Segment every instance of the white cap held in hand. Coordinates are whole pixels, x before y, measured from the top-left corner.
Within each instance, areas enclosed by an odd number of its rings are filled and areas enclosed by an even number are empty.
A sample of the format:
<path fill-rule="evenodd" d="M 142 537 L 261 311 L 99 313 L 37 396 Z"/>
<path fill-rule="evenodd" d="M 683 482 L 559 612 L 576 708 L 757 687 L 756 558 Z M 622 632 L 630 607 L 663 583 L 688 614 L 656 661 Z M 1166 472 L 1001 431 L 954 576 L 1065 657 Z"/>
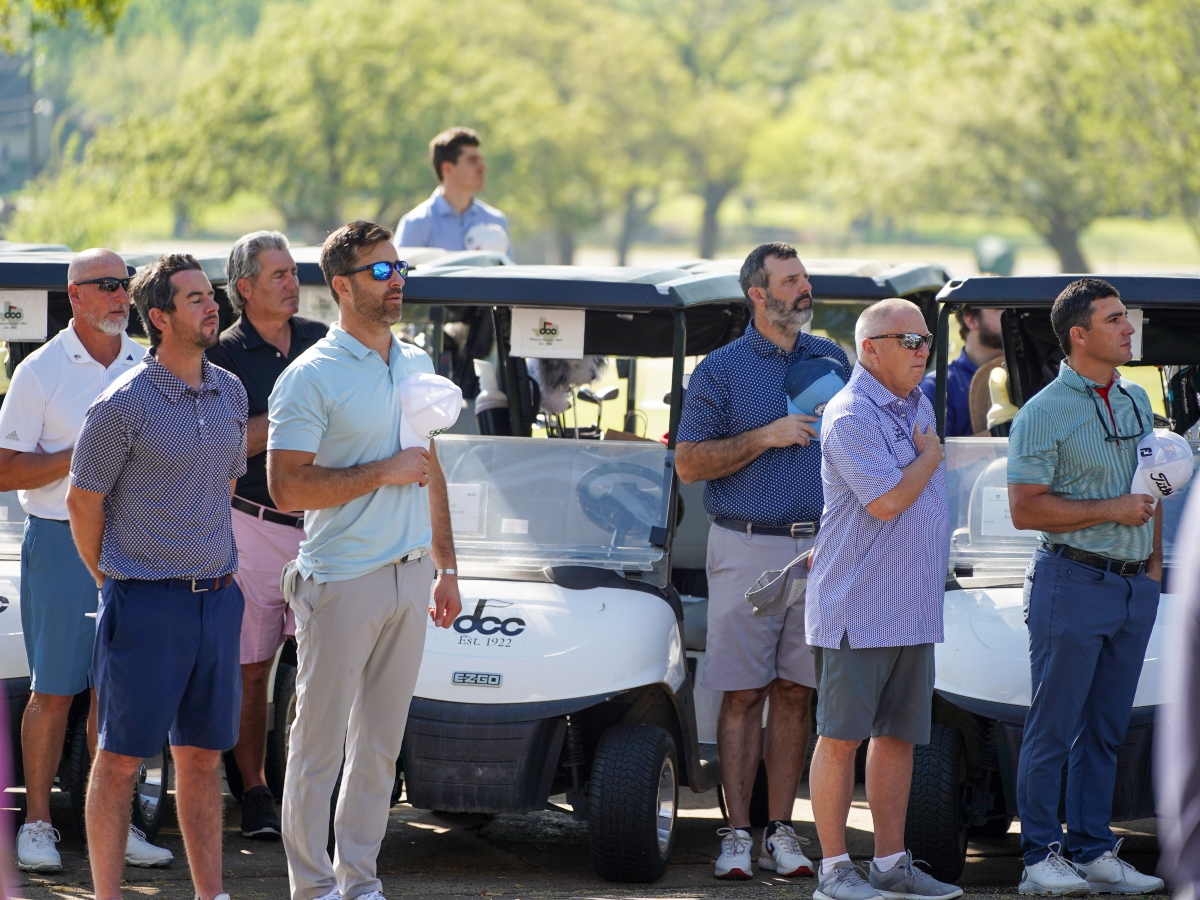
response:
<path fill-rule="evenodd" d="M 1138 466 L 1129 492 L 1148 495 L 1156 499 L 1168 497 L 1182 489 L 1193 476 L 1193 452 L 1185 437 L 1164 429 L 1158 429 L 1145 437 L 1138 443 L 1137 452 Z"/>
<path fill-rule="evenodd" d="M 447 378 L 430 373 L 419 373 L 406 379 L 398 386 L 402 412 L 400 428 L 401 450 L 419 446 L 428 449 L 432 438 L 453 426 L 458 419 L 462 406 L 462 393 L 460 388 Z"/>

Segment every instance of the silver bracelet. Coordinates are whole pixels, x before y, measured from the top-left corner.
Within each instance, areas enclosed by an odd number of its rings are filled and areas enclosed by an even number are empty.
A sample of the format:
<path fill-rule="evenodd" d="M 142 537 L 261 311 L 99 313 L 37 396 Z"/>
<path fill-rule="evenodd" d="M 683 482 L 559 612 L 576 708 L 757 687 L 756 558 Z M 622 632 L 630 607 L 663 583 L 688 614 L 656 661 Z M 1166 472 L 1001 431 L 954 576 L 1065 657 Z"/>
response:
<path fill-rule="evenodd" d="M 457 576 L 457 569 L 453 568 L 436 568 L 434 573 L 438 576 L 445 575 L 453 575 Z"/>

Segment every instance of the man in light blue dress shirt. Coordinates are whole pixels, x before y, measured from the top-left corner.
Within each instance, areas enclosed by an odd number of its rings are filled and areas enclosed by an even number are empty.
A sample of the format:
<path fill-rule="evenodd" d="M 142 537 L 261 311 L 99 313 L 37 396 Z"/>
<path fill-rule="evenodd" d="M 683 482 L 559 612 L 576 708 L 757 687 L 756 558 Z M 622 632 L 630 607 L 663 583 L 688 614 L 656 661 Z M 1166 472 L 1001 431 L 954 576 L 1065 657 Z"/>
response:
<path fill-rule="evenodd" d="M 401 218 L 396 230 L 395 246 L 400 247 L 436 247 L 451 251 L 472 250 L 490 250 L 512 254 L 506 217 L 502 212 L 478 200 L 475 195 L 483 190 L 486 172 L 478 135 L 471 128 L 455 127 L 439 134 L 430 142 L 430 157 L 439 185 L 429 198 Z"/>

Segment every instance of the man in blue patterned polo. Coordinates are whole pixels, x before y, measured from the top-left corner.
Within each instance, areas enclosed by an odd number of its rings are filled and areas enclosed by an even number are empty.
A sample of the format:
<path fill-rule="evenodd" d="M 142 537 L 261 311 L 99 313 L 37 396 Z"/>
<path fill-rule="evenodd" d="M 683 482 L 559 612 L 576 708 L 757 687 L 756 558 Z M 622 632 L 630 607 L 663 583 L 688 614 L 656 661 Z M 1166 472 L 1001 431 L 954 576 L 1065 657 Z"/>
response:
<path fill-rule="evenodd" d="M 1118 857 L 1120 843 L 1109 825 L 1117 767 L 1117 749 L 1124 739 L 1158 605 L 1162 572 L 1162 509 L 1148 495 L 1131 493 L 1139 440 L 1153 430 L 1153 414 L 1146 390 L 1120 377 L 1117 367 L 1131 361 L 1134 330 L 1115 287 L 1101 279 L 1082 278 L 1065 287 L 1051 309 L 1051 325 L 1065 355 L 1056 378 L 1024 404 L 1012 423 L 1007 470 L 1012 521 L 1017 528 L 1040 530 L 1042 543 L 1025 574 L 1026 617 L 1030 635 L 1032 701 L 1025 723 L 1016 786 L 1025 867 L 1018 890 L 1023 894 L 1147 893 L 1164 889 L 1163 879 L 1141 873 Z M 1063 833 L 1058 814 L 1063 764 L 1068 766 L 1065 806 L 1070 864 L 1062 857 Z"/>
<path fill-rule="evenodd" d="M 86 807 L 87 833 L 96 898 L 119 899 L 133 784 L 144 758 L 160 752 L 169 735 L 175 767 L 178 815 L 197 897 L 202 900 L 222 898 L 222 808 L 219 772 L 221 754 L 237 742 L 241 703 L 240 646 L 243 597 L 232 576 L 239 565 L 229 510 L 234 481 L 246 473 L 247 395 L 236 376 L 208 362 L 203 352 L 218 339 L 218 309 L 212 286 L 194 257 L 175 253 L 156 260 L 137 274 L 130 291 L 150 338 L 152 355 L 107 386 L 87 412 L 72 458 L 67 504 L 75 546 L 101 590 L 93 660 L 98 706 L 98 753 L 91 772 Z"/>
<path fill-rule="evenodd" d="M 705 479 L 705 506 L 712 519 L 707 554 L 709 604 L 704 686 L 724 693 L 719 715 L 718 741 L 729 828 L 721 829 L 722 845 L 715 872 L 718 878 L 749 879 L 752 875 L 749 800 L 760 759 L 766 758 L 770 821 L 764 834 L 759 866 L 789 876 L 814 874 L 790 820 L 809 741 L 809 704 L 815 682 L 812 653 L 805 641 L 803 604 L 795 604 L 784 616 L 756 618 L 744 595 L 765 570 L 780 569 L 812 546 L 823 506 L 816 415 L 789 414 L 786 384 L 789 368 L 809 358 L 833 358 L 849 378 L 848 357 L 833 341 L 801 332 L 812 316 L 812 292 L 805 268 L 792 245 L 771 242 L 752 251 L 741 268 L 740 283 L 754 320 L 743 336 L 708 355 L 691 375 L 677 438 L 676 469 L 685 484 Z M 770 697 L 764 754 L 762 731 L 762 705 Z"/>
<path fill-rule="evenodd" d="M 826 900 L 878 900 L 882 897 L 933 900 L 950 900 L 963 894 L 960 888 L 938 882 L 916 866 L 904 843 L 906 811 L 912 776 L 913 746 L 930 742 L 935 643 L 943 641 L 942 611 L 949 550 L 949 527 L 944 458 L 931 404 L 919 388 L 933 339 L 918 306 L 894 297 L 869 306 L 856 322 L 855 341 L 859 359 L 848 385 L 828 403 L 822 423 L 822 477 L 826 501 L 807 586 L 806 635 L 814 650 L 818 680 L 817 743 L 810 771 L 811 804 L 823 854 L 816 897 Z M 870 739 L 865 776 L 874 829 L 874 856 L 863 879 L 849 859 L 845 828 L 853 794 L 855 757 L 861 742 Z"/>

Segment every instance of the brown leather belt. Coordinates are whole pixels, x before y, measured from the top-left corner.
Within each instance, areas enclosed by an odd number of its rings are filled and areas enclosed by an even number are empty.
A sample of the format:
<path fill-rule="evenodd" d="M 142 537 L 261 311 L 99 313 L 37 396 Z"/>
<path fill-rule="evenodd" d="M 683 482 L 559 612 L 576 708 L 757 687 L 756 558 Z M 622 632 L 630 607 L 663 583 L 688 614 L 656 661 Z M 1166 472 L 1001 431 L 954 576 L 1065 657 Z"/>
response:
<path fill-rule="evenodd" d="M 283 512 L 248 501 L 235 495 L 231 500 L 231 507 L 246 514 L 266 521 L 298 528 L 304 528 L 304 517 Z"/>
<path fill-rule="evenodd" d="M 235 576 L 231 573 L 220 577 L 199 578 L 195 579 L 175 578 L 148 580 L 148 583 L 160 585 L 169 589 L 187 589 L 194 593 L 222 590 L 232 584 Z"/>
<path fill-rule="evenodd" d="M 1062 557 L 1088 566 L 1127 577 L 1144 573 L 1147 561 L 1128 561 L 1112 559 L 1101 555 L 1088 552 L 1063 544 L 1050 544 L 1042 541 L 1042 547 L 1048 551 Z"/>

